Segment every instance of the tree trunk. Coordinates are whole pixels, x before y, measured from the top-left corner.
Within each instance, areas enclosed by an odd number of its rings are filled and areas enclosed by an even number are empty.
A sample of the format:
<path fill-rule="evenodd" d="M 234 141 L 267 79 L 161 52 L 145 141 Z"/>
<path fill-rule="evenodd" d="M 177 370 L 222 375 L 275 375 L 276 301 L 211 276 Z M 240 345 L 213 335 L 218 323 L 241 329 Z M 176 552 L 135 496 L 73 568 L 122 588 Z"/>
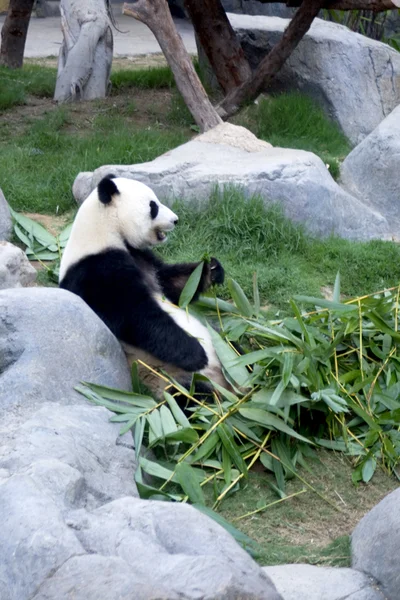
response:
<path fill-rule="evenodd" d="M 97 98 L 104 98 L 107 94 L 110 84 L 109 80 L 113 54 L 113 39 L 109 9 L 109 1 L 103 0 L 61 0 L 60 8 L 61 14 L 61 27 L 63 34 L 63 43 L 60 51 L 58 65 L 58 72 L 54 99 L 59 102 L 64 102 L 82 100 L 91 100 Z"/>
<path fill-rule="evenodd" d="M 276 44 L 265 58 L 260 63 L 254 73 L 252 78 L 248 80 L 235 90 L 228 94 L 218 107 L 218 112 L 222 118 L 226 119 L 239 111 L 243 104 L 255 98 L 260 92 L 263 87 L 266 87 L 292 53 L 310 27 L 325 0 L 304 0 L 291 20 L 280 41 Z"/>
<path fill-rule="evenodd" d="M 196 0 L 185 0 L 185 6 L 189 14 L 200 44 L 206 55 L 221 88 L 226 94 L 239 86 L 252 76 L 252 72 L 241 46 L 229 21 L 220 0 L 204 0 L 200 2 Z"/>
<path fill-rule="evenodd" d="M 198 77 L 181 38 L 177 32 L 170 13 L 166 0 L 139 0 L 134 4 L 123 4 L 123 13 L 136 19 L 146 24 L 154 34 L 170 66 L 175 78 L 177 86 L 186 104 L 199 128 L 203 132 L 216 126 L 222 122 L 216 111 L 212 105 Z"/>
<path fill-rule="evenodd" d="M 13 69 L 22 67 L 24 51 L 28 28 L 34 1 L 35 0 L 11 0 L 5 21 L 1 33 L 0 64 Z"/>

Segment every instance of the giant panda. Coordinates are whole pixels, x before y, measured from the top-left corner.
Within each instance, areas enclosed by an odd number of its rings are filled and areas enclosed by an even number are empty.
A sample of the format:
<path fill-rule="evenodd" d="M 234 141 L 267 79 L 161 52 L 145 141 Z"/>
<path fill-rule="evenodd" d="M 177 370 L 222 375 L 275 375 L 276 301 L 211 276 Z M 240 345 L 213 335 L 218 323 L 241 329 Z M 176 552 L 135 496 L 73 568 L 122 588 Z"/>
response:
<path fill-rule="evenodd" d="M 180 295 L 190 275 L 199 263 L 167 264 L 152 252 L 152 247 L 166 241 L 168 232 L 173 230 L 178 221 L 177 215 L 159 201 L 153 191 L 141 182 L 111 175 L 102 179 L 78 210 L 60 265 L 59 286 L 79 295 L 98 315 L 121 342 L 130 364 L 139 359 L 157 371 L 161 368 L 183 385 L 190 385 L 193 372 L 201 373 L 221 385 L 227 387 L 208 329 L 195 317 L 177 306 Z M 213 284 L 221 284 L 224 280 L 224 269 L 214 257 L 204 268 L 195 298 Z M 139 362 L 139 375 L 149 390 L 157 397 L 161 397 L 167 383 Z"/>

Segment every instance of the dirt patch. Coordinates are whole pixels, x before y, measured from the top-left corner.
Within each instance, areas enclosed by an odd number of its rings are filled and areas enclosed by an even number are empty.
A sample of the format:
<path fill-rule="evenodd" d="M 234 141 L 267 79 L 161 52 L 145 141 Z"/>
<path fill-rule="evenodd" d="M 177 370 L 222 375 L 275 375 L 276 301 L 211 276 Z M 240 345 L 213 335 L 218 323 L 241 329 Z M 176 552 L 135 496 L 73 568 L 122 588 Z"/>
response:
<path fill-rule="evenodd" d="M 128 69 L 135 69 L 148 68 L 162 66 L 167 66 L 167 62 L 163 54 L 159 53 L 160 54 L 151 54 L 128 57 L 113 57 L 112 68 L 113 70 Z M 58 57 L 48 57 L 46 58 L 30 58 L 24 59 L 25 64 L 33 64 L 48 67 L 57 68 L 58 62 Z"/>
<path fill-rule="evenodd" d="M 112 95 L 102 100 L 67 104 L 63 106 L 65 113 L 65 121 L 62 127 L 62 131 L 76 135 L 82 135 L 94 129 L 98 119 L 117 116 L 122 118 L 127 126 L 147 127 L 166 129 L 174 126 L 168 122 L 168 114 L 175 91 L 167 89 L 146 89 L 129 88 L 118 91 L 118 95 Z M 14 135 L 21 135 L 35 120 L 45 118 L 61 107 L 51 99 L 28 96 L 24 105 L 16 106 L 11 110 L 7 111 L 7 137 Z"/>

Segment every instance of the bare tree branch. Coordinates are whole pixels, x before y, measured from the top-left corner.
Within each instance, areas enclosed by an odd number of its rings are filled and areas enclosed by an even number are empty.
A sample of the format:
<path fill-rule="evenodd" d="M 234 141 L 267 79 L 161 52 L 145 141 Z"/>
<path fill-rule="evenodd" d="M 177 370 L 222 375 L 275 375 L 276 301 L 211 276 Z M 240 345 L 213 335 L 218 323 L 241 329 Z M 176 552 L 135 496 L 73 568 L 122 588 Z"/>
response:
<path fill-rule="evenodd" d="M 244 103 L 253 99 L 257 96 L 263 87 L 266 87 L 292 53 L 310 27 L 314 19 L 318 14 L 324 0 L 304 0 L 285 30 L 281 39 L 272 49 L 269 53 L 259 64 L 252 77 L 235 90 L 228 94 L 218 107 L 218 112 L 222 118 L 226 119 L 236 113 Z"/>
<path fill-rule="evenodd" d="M 123 13 L 136 19 L 146 24 L 154 34 L 170 66 L 175 78 L 177 86 L 197 124 L 202 132 L 212 128 L 221 123 L 221 119 L 212 105 L 195 70 L 181 38 L 177 32 L 166 0 L 139 0 L 133 4 L 124 3 L 123 8 Z"/>

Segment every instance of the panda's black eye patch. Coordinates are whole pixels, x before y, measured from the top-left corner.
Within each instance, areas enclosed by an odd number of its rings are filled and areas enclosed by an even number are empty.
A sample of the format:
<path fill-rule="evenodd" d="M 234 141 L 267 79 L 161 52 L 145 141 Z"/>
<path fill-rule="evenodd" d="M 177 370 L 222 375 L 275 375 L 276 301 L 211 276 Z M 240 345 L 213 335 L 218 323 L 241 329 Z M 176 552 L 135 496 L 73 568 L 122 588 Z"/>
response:
<path fill-rule="evenodd" d="M 151 200 L 150 203 L 150 211 L 151 219 L 153 219 L 154 220 L 157 216 L 159 211 L 159 207 L 157 203 L 155 201 Z"/>

